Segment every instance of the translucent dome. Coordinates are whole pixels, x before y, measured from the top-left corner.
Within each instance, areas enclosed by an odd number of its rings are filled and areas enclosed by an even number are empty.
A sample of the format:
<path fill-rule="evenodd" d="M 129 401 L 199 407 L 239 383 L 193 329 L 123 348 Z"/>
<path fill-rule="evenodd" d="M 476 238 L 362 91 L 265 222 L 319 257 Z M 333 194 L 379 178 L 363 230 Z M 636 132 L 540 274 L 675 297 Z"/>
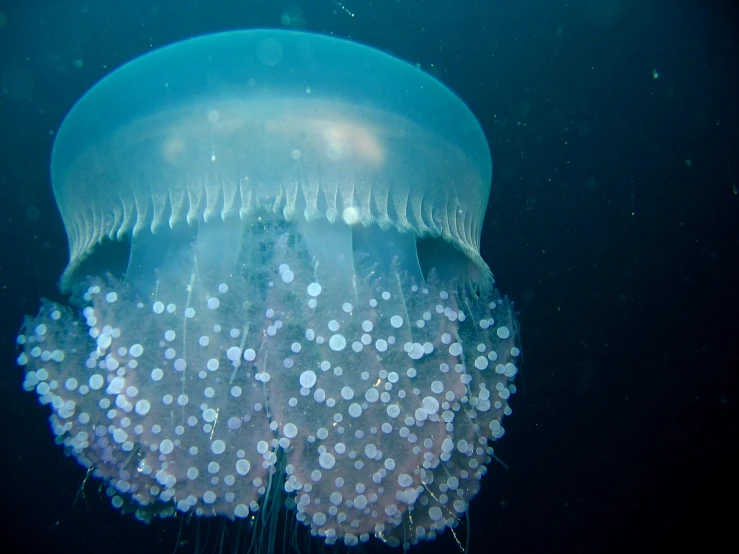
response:
<path fill-rule="evenodd" d="M 487 269 L 479 255 L 479 240 L 491 181 L 491 162 L 486 140 L 472 112 L 445 86 L 416 68 L 371 48 L 331 37 L 290 31 L 254 30 L 222 33 L 188 40 L 154 51 L 119 68 L 96 85 L 74 106 L 59 130 L 52 155 L 52 183 L 69 237 L 70 262 L 61 283 L 66 287 L 79 262 L 104 238 L 123 238 L 126 233 L 218 218 L 249 218 L 263 210 L 283 214 L 288 221 L 298 217 L 388 227 L 453 243 L 487 276 Z"/>

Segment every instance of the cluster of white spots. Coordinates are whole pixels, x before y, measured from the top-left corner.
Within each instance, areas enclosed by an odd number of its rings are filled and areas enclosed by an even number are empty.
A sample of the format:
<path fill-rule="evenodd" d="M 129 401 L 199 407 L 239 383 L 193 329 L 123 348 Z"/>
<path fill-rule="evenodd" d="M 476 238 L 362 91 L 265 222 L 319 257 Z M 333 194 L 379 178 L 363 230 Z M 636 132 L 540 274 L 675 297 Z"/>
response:
<path fill-rule="evenodd" d="M 487 449 L 462 439 L 440 438 L 438 442 L 421 431 L 424 426 L 440 422 L 450 434 L 455 432 L 455 413 L 467 404 L 482 414 L 491 412 L 493 405 L 491 392 L 483 383 L 472 393 L 473 376 L 468 373 L 465 363 L 473 364 L 477 370 L 486 369 L 497 359 L 498 352 L 483 342 L 478 345 L 479 356 L 464 354 L 467 346 L 451 328 L 445 327 L 453 332 L 444 332 L 433 339 L 447 346 L 438 353 L 451 356 L 456 362 L 438 364 L 440 378 L 426 382 L 425 388 L 401 386 L 401 374 L 396 371 L 381 371 L 379 381 L 372 386 L 364 386 L 360 390 L 351 382 L 334 385 L 328 382 L 310 395 L 308 390 L 315 386 L 317 379 L 313 371 L 303 371 L 300 378 L 301 396 L 311 396 L 316 403 L 336 410 L 336 401 L 348 403 L 343 414 L 333 412 L 334 431 L 340 435 L 346 433 L 345 424 L 351 420 L 364 421 L 364 415 L 373 404 L 381 400 L 387 420 L 363 429 L 364 423 L 351 434 L 364 443 L 359 447 L 366 460 L 383 460 L 385 475 L 378 472 L 372 473 L 372 483 L 382 484 L 388 474 L 395 466 L 392 460 L 386 462 L 376 444 L 364 440 L 375 433 L 395 434 L 408 441 L 411 454 L 422 456 L 424 470 L 428 471 L 440 463 L 451 461 L 456 452 L 469 460 L 464 462 L 457 461 L 458 473 L 439 485 L 435 497 L 423 495 L 426 501 L 433 500 L 426 512 L 429 527 L 419 526 L 416 532 L 419 536 L 441 530 L 454 519 L 446 520 L 443 504 L 458 514 L 465 513 L 470 496 L 449 499 L 450 492 L 467 490 L 460 485 L 460 480 L 479 479 L 483 473 Z M 373 345 L 379 359 L 396 351 L 399 344 L 412 360 L 416 361 L 435 354 L 434 341 L 397 341 L 395 337 L 377 329 L 378 320 L 365 319 L 358 322 L 359 335 L 349 339 L 353 330 L 333 318 L 326 324 L 332 333 L 327 340 L 331 352 L 342 352 L 348 342 L 352 347 L 350 353 L 362 353 L 367 346 Z M 337 467 L 340 460 L 345 460 L 356 470 L 362 470 L 367 464 L 357 457 L 357 448 L 349 449 L 341 442 L 335 444 L 335 455 L 320 447 L 318 465 L 324 471 Z M 351 521 L 344 512 L 325 509 L 301 520 L 326 533 L 327 538 L 336 527 L 323 527 L 333 518 L 334 524 Z M 374 497 L 365 494 L 364 485 L 357 484 L 358 497 L 346 499 L 337 491 L 331 492 L 330 501 L 333 506 L 346 506 L 363 511 Z M 403 490 L 397 493 L 402 504 L 413 505 L 421 498 L 423 489 L 413 489 L 413 477 L 403 473 Z M 434 311 L 457 326 L 468 318 L 466 313 L 440 303 Z M 389 329 L 403 329 L 406 320 L 400 315 L 388 315 L 378 321 Z M 495 410 L 509 411 L 503 400 L 511 393 L 504 383 L 498 383 L 495 389 L 501 401 L 495 400 Z M 427 310 L 414 319 L 417 329 L 432 328 L 434 314 Z M 320 428 L 307 442 L 328 440 L 331 434 L 324 428 Z M 322 344 L 320 332 L 308 329 L 305 335 L 309 343 Z M 464 385 L 466 393 L 456 392 L 447 375 L 454 376 Z M 415 367 L 410 367 L 402 371 L 403 378 L 414 379 L 419 375 Z M 494 318 L 477 319 L 481 328 L 493 327 Z M 385 507 L 385 513 L 392 516 L 401 512 L 398 506 L 393 504 Z M 298 506 L 307 509 L 310 503 L 309 488 Z M 491 428 L 493 439 L 502 435 L 502 427 L 498 423 Z M 361 381 L 375 381 L 372 372 L 361 371 Z M 497 374 L 507 377 L 515 372 L 499 363 L 502 368 Z M 327 359 L 318 364 L 324 373 L 333 367 Z M 446 302 L 451 302 L 453 296 L 443 290 L 439 297 Z M 298 409 L 302 404 L 294 396 L 287 405 Z M 498 339 L 507 338 L 506 329 L 495 329 Z M 394 298 L 387 290 L 380 293 L 382 301 Z M 334 338 L 340 328 L 342 337 L 340 350 Z M 311 480 L 321 480 L 321 471 L 311 472 Z M 352 308 L 343 304 L 344 313 L 352 313 Z M 334 375 L 342 375 L 340 366 L 335 366 Z M 378 308 L 377 299 L 369 302 L 370 307 Z M 433 475 L 426 473 L 427 485 L 431 483 Z M 296 480 L 289 490 L 300 490 Z M 353 401 L 358 394 L 363 403 Z M 511 357 L 516 351 L 514 347 L 509 349 Z M 438 456 L 433 453 L 434 448 L 439 449 Z"/>
<path fill-rule="evenodd" d="M 506 401 L 515 388 L 509 382 L 517 373 L 511 329 L 489 316 L 505 321 L 507 314 L 459 311 L 456 292 L 441 291 L 432 301 L 429 288 L 412 286 L 415 309 L 397 309 L 405 299 L 393 286 L 374 289 L 377 299 L 335 298 L 317 282 L 301 281 L 298 262 L 288 255 L 276 269 L 280 277 L 269 283 L 265 300 L 253 298 L 257 321 L 230 316 L 232 302 L 202 293 L 207 311 L 155 300 L 150 311 L 165 318 L 153 341 L 123 328 L 125 343 L 116 325 L 103 325 L 105 317 L 93 308 L 84 312 L 97 353 L 83 362 L 92 372 L 57 376 L 54 368 L 37 367 L 27 372 L 24 387 L 50 402 L 59 417 L 87 427 L 83 431 L 62 421 L 54 430 L 77 451 L 97 447 L 111 467 L 120 466 L 135 448 L 140 461 L 136 471 L 113 478 L 117 498 L 172 500 L 178 510 L 198 515 L 227 506 L 225 514 L 241 518 L 258 509 L 256 501 L 239 495 L 243 486 L 264 495 L 267 484 L 261 470 L 274 467 L 278 456 L 286 456 L 285 491 L 297 492 L 298 518 L 331 543 L 341 537 L 349 545 L 368 540 L 371 533 L 383 534 L 405 520 L 401 517 L 414 505 L 414 527 L 408 527 L 408 536 L 435 536 L 465 511 L 492 452 L 485 441 L 503 436 L 500 418 L 511 413 Z M 282 294 L 295 282 L 312 311 L 303 324 Z M 64 361 L 65 351 L 28 347 L 18 359 L 26 364 L 41 360 Z M 97 404 L 83 413 L 69 397 L 97 391 Z M 266 418 L 271 433 L 255 443 L 245 442 Z M 38 339 L 49 336 L 53 315 L 33 328 Z M 108 291 L 104 302 L 125 304 Z M 230 286 L 221 282 L 217 294 L 227 294 Z M 186 480 L 193 494 L 182 497 Z M 268 397 L 254 402 L 253 391 Z M 140 487 L 147 477 L 151 482 L 146 490 Z"/>

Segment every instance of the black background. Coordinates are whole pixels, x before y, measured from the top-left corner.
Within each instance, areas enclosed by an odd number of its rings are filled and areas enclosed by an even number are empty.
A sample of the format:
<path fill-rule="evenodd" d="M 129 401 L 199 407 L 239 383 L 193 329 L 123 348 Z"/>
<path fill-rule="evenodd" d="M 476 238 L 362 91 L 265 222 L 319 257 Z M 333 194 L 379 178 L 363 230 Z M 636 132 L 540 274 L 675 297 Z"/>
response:
<path fill-rule="evenodd" d="M 689 546 L 703 551 L 732 540 L 737 491 L 735 481 L 737 430 L 737 255 L 739 203 L 737 17 L 729 2 L 666 0 L 581 0 L 561 1 L 359 0 L 274 1 L 217 1 L 1 0 L 0 5 L 0 370 L 0 552 L 146 553 L 175 551 L 181 522 L 172 520 L 145 526 L 117 513 L 93 485 L 72 505 L 85 471 L 53 445 L 44 410 L 33 395 L 21 392 L 22 371 L 14 365 L 14 338 L 23 314 L 36 312 L 40 296 L 61 299 L 55 285 L 67 258 L 65 234 L 50 192 L 48 162 L 53 136 L 68 108 L 96 81 L 121 64 L 154 48 L 188 37 L 226 29 L 282 26 L 281 15 L 291 14 L 290 26 L 352 38 L 416 63 L 458 92 L 480 119 L 494 156 L 494 188 L 486 218 L 482 254 L 493 270 L 499 288 L 518 302 L 526 363 L 505 436 L 495 451 L 511 469 L 493 463 L 470 513 L 470 552 L 647 552 Z M 450 532 L 418 552 L 459 551 Z M 196 526 L 184 525 L 178 552 L 194 552 Z M 218 525 L 212 523 L 207 551 L 217 551 Z"/>

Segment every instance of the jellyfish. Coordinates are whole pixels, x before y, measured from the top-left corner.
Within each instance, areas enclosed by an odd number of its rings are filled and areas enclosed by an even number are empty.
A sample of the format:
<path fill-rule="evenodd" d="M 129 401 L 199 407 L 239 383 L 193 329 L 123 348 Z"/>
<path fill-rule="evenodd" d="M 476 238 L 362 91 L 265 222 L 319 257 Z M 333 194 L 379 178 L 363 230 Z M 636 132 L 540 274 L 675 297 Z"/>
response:
<path fill-rule="evenodd" d="M 259 512 L 275 493 L 293 501 L 295 517 L 319 540 L 351 546 L 374 538 L 404 548 L 456 526 L 465 514 L 494 455 L 491 444 L 503 435 L 520 354 L 512 305 L 498 290 L 478 250 L 492 175 L 491 155 L 480 125 L 465 104 L 446 87 L 417 68 L 374 49 L 345 40 L 290 30 L 251 30 L 220 33 L 186 40 L 146 54 L 109 74 L 83 96 L 64 119 L 53 145 L 50 180 L 68 237 L 69 262 L 59 281 L 66 303 L 43 300 L 38 316 L 26 318 L 17 340 L 25 388 L 51 410 L 50 425 L 58 444 L 106 485 L 111 504 L 143 521 L 178 515 L 243 519 Z"/>

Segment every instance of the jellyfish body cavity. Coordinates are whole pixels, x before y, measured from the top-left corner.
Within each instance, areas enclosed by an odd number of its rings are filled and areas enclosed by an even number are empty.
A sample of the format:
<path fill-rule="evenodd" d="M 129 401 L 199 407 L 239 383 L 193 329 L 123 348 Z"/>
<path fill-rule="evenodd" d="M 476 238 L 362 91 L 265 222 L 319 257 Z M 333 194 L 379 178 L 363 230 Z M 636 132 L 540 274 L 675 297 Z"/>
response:
<path fill-rule="evenodd" d="M 223 33 L 184 41 L 143 56 L 106 76 L 74 106 L 58 132 L 52 156 L 52 185 L 69 239 L 70 261 L 60 280 L 70 305 L 43 302 L 39 315 L 27 318 L 18 340 L 25 387 L 51 408 L 51 429 L 67 452 L 109 484 L 113 504 L 144 521 L 178 512 L 241 519 L 258 510 L 275 478 L 296 501 L 296 517 L 327 543 L 357 544 L 374 536 L 396 547 L 430 539 L 463 517 L 492 456 L 491 442 L 501 437 L 517 370 L 516 327 L 510 303 L 495 290 L 490 271 L 478 251 L 493 169 L 482 129 L 466 106 L 444 86 L 410 65 L 367 47 L 334 38 L 292 31 L 254 30 Z"/>

